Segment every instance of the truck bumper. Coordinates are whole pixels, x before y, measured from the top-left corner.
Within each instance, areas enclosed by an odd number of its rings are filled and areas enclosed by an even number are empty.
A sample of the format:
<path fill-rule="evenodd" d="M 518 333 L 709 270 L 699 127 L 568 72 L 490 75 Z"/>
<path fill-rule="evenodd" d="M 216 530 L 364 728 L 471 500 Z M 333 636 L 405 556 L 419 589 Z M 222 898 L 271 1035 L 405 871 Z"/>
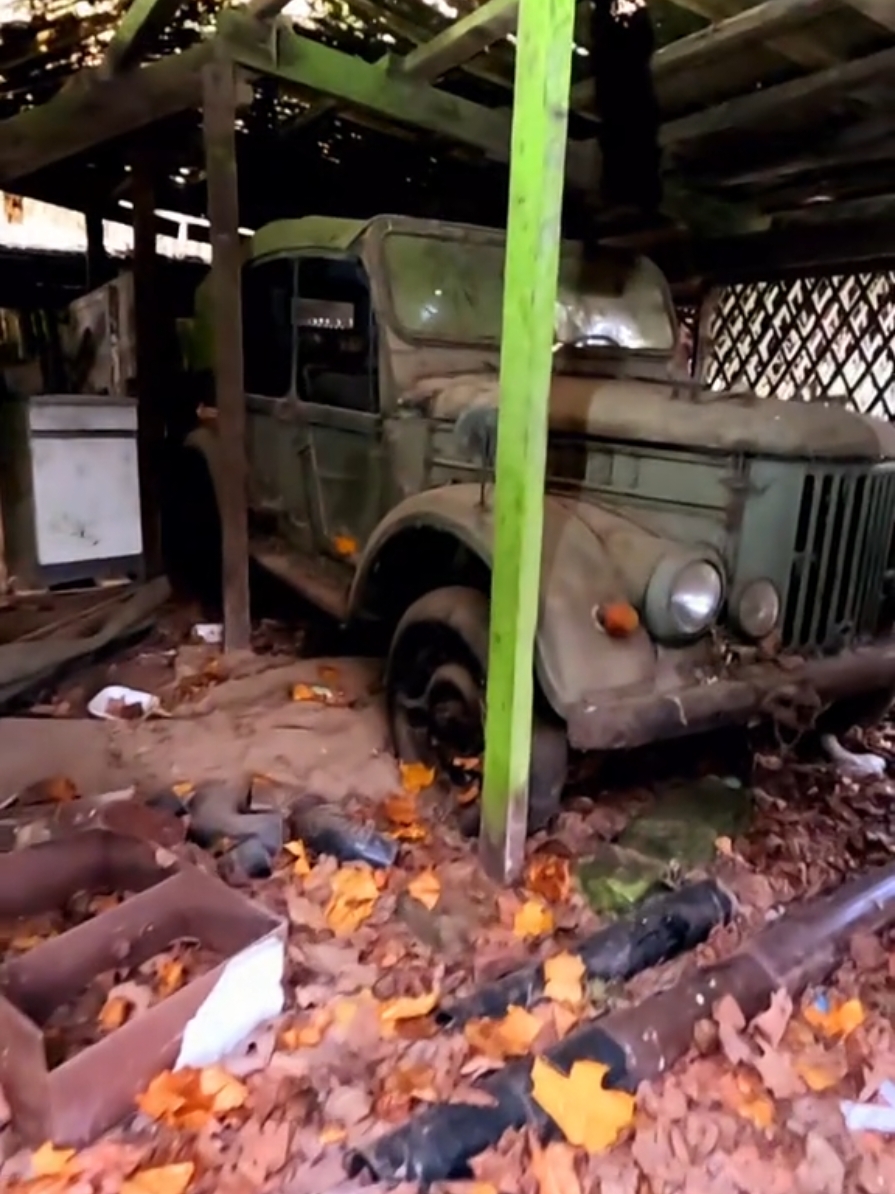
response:
<path fill-rule="evenodd" d="M 826 704 L 834 700 L 890 687 L 895 689 L 895 637 L 889 637 L 830 657 L 811 659 L 791 657 L 778 661 L 747 665 L 714 680 L 705 680 L 664 693 L 652 691 L 595 694 L 576 703 L 567 712 L 569 744 L 579 750 L 606 750 L 630 748 L 657 741 L 752 721 L 773 714 L 774 707 L 802 696 Z"/>

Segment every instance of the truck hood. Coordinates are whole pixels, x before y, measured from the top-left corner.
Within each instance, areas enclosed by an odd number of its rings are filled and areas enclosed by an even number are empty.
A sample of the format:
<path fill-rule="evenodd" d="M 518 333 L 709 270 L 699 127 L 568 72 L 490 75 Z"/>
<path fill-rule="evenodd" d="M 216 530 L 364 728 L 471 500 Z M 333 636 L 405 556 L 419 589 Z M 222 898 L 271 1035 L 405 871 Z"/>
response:
<path fill-rule="evenodd" d="M 886 421 L 855 413 L 837 405 L 817 402 L 782 401 L 744 393 L 720 393 L 680 383 L 555 375 L 550 388 L 550 427 L 553 431 L 700 450 L 784 457 L 895 459 L 895 429 Z M 425 407 L 432 417 L 454 421 L 469 408 L 496 408 L 499 394 L 498 379 L 492 375 L 466 374 L 422 379 L 401 399 L 401 407 Z"/>

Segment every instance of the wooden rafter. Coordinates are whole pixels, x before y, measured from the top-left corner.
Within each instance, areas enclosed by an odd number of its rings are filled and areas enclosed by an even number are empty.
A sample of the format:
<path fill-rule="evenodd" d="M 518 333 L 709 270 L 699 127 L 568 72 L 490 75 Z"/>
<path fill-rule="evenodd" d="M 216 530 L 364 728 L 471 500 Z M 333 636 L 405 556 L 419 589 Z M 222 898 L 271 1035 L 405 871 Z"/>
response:
<path fill-rule="evenodd" d="M 107 47 L 100 69 L 101 76 L 108 76 L 131 65 L 141 57 L 149 40 L 170 22 L 182 0 L 132 0 Z"/>
<path fill-rule="evenodd" d="M 784 57 L 810 69 L 816 69 L 831 65 L 839 61 L 839 57 L 807 33 L 780 33 L 768 39 L 767 46 Z M 674 0 L 675 4 L 698 14 L 713 22 L 717 22 L 738 14 L 747 8 L 748 0 Z"/>

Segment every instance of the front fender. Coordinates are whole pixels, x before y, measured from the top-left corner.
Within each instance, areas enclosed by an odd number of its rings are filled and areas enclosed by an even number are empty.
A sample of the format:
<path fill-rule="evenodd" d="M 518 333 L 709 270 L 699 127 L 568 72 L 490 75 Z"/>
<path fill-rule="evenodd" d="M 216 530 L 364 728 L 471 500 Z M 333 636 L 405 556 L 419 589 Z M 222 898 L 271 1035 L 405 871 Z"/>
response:
<path fill-rule="evenodd" d="M 642 627 L 626 639 L 609 638 L 597 622 L 597 607 L 613 601 L 630 600 L 630 586 L 598 532 L 581 517 L 586 507 L 574 501 L 546 495 L 538 625 L 535 649 L 536 676 L 553 709 L 563 717 L 571 706 L 596 689 L 624 689 L 647 682 L 656 674 L 657 652 L 648 634 Z M 481 504 L 481 492 L 478 484 L 457 484 L 422 492 L 402 502 L 383 519 L 366 545 L 350 594 L 351 613 L 361 610 L 374 567 L 385 546 L 403 533 L 428 528 L 449 533 L 491 567 L 493 560 L 493 510 Z M 632 533 L 653 540 L 651 535 L 627 523 Z"/>

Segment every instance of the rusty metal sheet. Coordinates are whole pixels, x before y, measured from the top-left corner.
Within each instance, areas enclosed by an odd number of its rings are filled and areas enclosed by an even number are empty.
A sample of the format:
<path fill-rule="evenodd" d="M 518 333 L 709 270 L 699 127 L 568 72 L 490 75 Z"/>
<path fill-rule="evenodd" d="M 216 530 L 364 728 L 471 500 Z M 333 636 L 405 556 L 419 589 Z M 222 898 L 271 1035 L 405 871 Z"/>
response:
<path fill-rule="evenodd" d="M 136 1097 L 159 1071 L 175 1066 L 186 1027 L 212 993 L 228 964 L 248 948 L 271 938 L 286 939 L 283 923 L 214 878 L 190 866 L 181 866 L 167 850 L 104 831 L 91 830 L 65 840 L 47 843 L 0 858 L 0 917 L 14 918 L 46 912 L 79 891 L 114 888 L 138 892 L 116 906 L 4 963 L 0 969 L 0 1083 L 12 1110 L 13 1122 L 25 1143 L 35 1146 L 46 1140 L 74 1147 L 83 1146 L 133 1111 Z M 223 957 L 221 963 L 52 1070 L 48 1069 L 42 1027 L 56 1008 L 76 996 L 102 971 L 141 964 L 185 936 Z"/>

